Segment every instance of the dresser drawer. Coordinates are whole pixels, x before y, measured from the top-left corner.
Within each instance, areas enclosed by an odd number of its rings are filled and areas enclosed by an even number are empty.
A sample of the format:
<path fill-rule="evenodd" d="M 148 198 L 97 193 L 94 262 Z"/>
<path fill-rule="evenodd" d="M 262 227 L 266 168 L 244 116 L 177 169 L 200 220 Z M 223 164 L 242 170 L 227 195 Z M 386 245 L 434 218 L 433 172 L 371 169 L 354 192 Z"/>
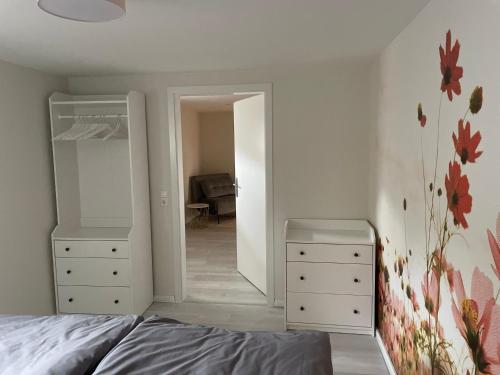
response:
<path fill-rule="evenodd" d="M 356 327 L 372 327 L 372 297 L 368 296 L 335 295 L 325 294 L 297 293 L 287 292 L 287 322 L 296 323 L 311 323 L 329 325 L 349 326 Z"/>
<path fill-rule="evenodd" d="M 372 246 L 362 245 L 345 245 L 323 244 L 311 244 L 289 243 L 287 245 L 287 261 L 318 262 L 350 263 L 367 264 L 372 264 Z"/>
<path fill-rule="evenodd" d="M 56 258 L 57 285 L 76 285 L 99 286 L 130 286 L 129 271 L 129 259 L 86 258 Z"/>
<path fill-rule="evenodd" d="M 131 302 L 130 289 L 127 287 L 101 287 L 79 286 L 58 286 L 58 292 L 59 312 L 64 313 L 77 313 L 100 314 L 125 314 L 131 312 Z"/>
<path fill-rule="evenodd" d="M 329 293 L 333 294 L 372 295 L 372 265 L 354 264 L 322 263 L 292 262 L 287 262 L 287 291 L 300 292 Z"/>
<path fill-rule="evenodd" d="M 79 257 L 124 258 L 129 258 L 129 245 L 128 241 L 88 241 L 84 240 L 82 241 L 55 241 L 55 251 L 56 257 Z"/>

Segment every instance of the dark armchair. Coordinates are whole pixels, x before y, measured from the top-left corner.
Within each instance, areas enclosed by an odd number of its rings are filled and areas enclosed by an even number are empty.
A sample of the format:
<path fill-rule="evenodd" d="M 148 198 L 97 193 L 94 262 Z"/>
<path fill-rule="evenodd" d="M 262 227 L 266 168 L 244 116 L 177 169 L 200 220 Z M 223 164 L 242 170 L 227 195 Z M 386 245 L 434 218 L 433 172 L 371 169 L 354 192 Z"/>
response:
<path fill-rule="evenodd" d="M 221 215 L 222 216 L 236 213 L 236 202 L 235 191 L 231 177 L 228 173 L 223 173 L 219 174 L 214 174 L 195 176 L 191 176 L 189 181 L 190 197 L 190 203 L 209 203 L 209 211 L 211 215 L 216 215 L 219 223 Z"/>

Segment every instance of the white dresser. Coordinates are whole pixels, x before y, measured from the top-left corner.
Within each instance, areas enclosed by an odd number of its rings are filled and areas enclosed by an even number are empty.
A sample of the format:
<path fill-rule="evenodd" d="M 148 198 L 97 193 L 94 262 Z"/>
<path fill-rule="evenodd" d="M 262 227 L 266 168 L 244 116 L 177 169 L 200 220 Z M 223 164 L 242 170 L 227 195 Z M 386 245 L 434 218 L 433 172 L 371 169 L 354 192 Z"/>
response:
<path fill-rule="evenodd" d="M 152 302 L 153 294 L 150 215 L 145 108 L 144 94 L 131 92 L 125 95 L 109 95 L 77 96 L 54 92 L 50 99 L 50 106 L 58 223 L 52 234 L 55 290 L 57 313 L 115 314 L 142 314 Z"/>
<path fill-rule="evenodd" d="M 375 236 L 373 228 L 365 220 L 336 220 L 288 219 L 285 226 L 286 238 L 286 286 L 285 323 L 287 329 L 314 329 L 332 332 L 353 333 L 374 335 L 375 329 L 374 309 L 375 295 Z"/>

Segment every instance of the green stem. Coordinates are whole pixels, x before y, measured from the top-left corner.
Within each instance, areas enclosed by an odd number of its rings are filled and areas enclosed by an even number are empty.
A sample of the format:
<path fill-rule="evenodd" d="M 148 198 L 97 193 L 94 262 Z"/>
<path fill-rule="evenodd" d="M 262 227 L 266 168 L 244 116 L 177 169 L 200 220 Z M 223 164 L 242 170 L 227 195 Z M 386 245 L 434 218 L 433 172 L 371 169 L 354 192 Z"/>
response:
<path fill-rule="evenodd" d="M 407 271 L 408 279 L 408 285 L 410 285 L 410 274 L 409 261 L 407 239 L 407 226 L 406 213 L 406 209 L 404 212 L 404 226 L 405 240 L 406 258 L 405 257 Z M 411 309 L 412 311 L 414 310 L 412 309 Z"/>
<path fill-rule="evenodd" d="M 441 111 L 442 107 L 443 93 L 442 93 L 440 98 L 440 102 L 438 111 L 437 132 L 436 150 L 435 165 L 433 182 L 433 186 L 431 204 L 431 209 L 430 216 L 432 220 L 434 209 L 434 202 L 436 187 L 437 172 L 437 168 L 439 156 L 439 150 L 440 128 L 440 123 Z M 430 244 L 430 229 L 428 232 L 427 242 L 427 246 L 431 245 Z M 432 223 L 429 223 L 429 229 L 430 227 Z"/>
<path fill-rule="evenodd" d="M 437 130 L 436 151 L 433 184 L 431 203 L 430 217 L 429 228 L 426 247 L 428 248 L 430 244 L 430 228 L 434 219 L 435 223 L 434 212 L 434 201 L 436 189 L 437 169 L 439 157 L 440 124 L 441 113 L 443 97 L 443 93 L 442 92 L 440 99 L 439 107 L 438 111 Z M 432 375 L 434 374 L 435 363 L 436 359 L 437 337 L 438 314 L 436 314 L 436 319 L 435 334 L 432 338 L 432 330 L 430 324 L 430 312 L 429 314 L 429 329 L 431 333 L 431 371 Z M 430 262 L 428 262 L 427 285 L 427 289 L 429 292 L 429 274 L 431 266 Z M 438 242 L 440 238 L 440 229 L 435 228 L 438 235 Z M 438 297 L 440 292 L 440 278 L 438 281 Z M 439 298 L 438 300 L 438 307 L 439 305 Z"/>
<path fill-rule="evenodd" d="M 424 231 L 425 237 L 426 239 L 428 235 L 427 230 L 427 205 L 428 205 L 426 192 L 427 188 L 426 178 L 425 171 L 425 165 L 423 147 L 423 129 L 420 133 L 421 158 L 422 170 L 423 182 L 424 180 L 423 188 L 425 205 L 424 212 Z M 426 241 L 426 254 L 428 254 L 428 246 Z"/>
<path fill-rule="evenodd" d="M 440 98 L 440 102 L 438 114 L 437 131 L 436 153 L 435 163 L 434 178 L 434 185 L 436 180 L 437 174 L 437 167 L 439 156 L 439 149 L 440 129 L 440 121 L 442 104 L 443 94 L 442 94 Z M 433 196 L 434 198 L 434 193 Z"/>
<path fill-rule="evenodd" d="M 463 119 L 464 123 L 466 120 L 466 118 L 469 112 L 470 108 L 468 107 L 462 119 Z"/>

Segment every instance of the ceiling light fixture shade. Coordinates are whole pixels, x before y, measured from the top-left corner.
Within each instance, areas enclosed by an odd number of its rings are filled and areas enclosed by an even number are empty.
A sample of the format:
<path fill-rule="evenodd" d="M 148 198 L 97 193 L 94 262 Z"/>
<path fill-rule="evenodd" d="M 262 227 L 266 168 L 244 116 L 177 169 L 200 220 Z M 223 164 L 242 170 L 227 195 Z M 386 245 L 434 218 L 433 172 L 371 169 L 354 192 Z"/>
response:
<path fill-rule="evenodd" d="M 38 0 L 38 4 L 39 8 L 48 13 L 62 18 L 85 22 L 101 22 L 113 20 L 124 16 L 126 12 L 125 0 Z"/>

